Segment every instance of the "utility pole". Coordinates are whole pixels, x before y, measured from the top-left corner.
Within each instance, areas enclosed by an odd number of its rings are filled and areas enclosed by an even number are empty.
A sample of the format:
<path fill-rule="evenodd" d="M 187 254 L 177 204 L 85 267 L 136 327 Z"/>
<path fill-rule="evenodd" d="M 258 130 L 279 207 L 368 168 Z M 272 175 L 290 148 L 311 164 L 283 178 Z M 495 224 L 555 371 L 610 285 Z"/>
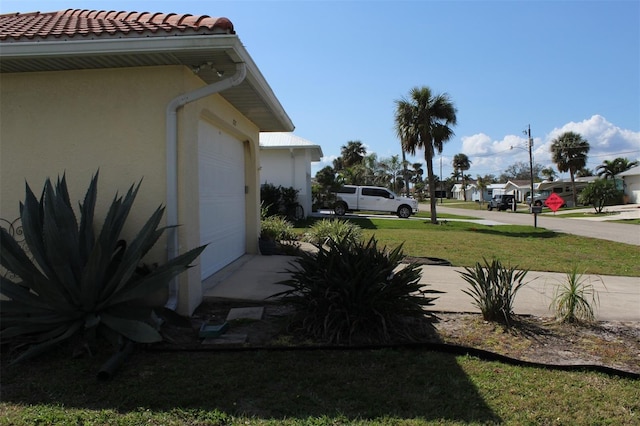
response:
<path fill-rule="evenodd" d="M 533 147 L 533 140 L 531 136 L 531 129 L 529 124 L 528 126 L 528 147 L 530 167 L 530 184 L 531 188 L 530 205 L 530 213 L 534 214 L 534 227 L 537 227 L 537 213 L 534 213 L 534 186 L 533 165 L 532 151 Z"/>
<path fill-rule="evenodd" d="M 442 155 L 440 155 L 440 180 L 439 184 L 440 188 L 440 202 L 441 206 L 443 204 L 442 189 L 443 184 L 442 181 Z"/>

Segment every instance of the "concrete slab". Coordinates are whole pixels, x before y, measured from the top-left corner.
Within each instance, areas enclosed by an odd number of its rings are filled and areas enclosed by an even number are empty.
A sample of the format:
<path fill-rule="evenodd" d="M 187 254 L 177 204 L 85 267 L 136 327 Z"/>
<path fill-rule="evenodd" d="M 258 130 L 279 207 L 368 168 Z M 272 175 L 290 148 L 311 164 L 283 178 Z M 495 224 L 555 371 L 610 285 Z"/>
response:
<path fill-rule="evenodd" d="M 291 264 L 295 259 L 294 257 L 277 255 L 272 256 L 252 255 L 245 255 L 222 270 L 203 281 L 203 296 L 242 300 L 264 300 L 277 293 L 289 289 L 289 287 L 277 284 L 280 281 L 290 278 L 290 274 L 285 271 L 295 266 Z"/>
<path fill-rule="evenodd" d="M 264 312 L 264 307 L 247 307 L 243 308 L 231 308 L 227 316 L 226 321 L 229 321 L 239 319 L 244 319 L 261 320 L 263 316 Z"/>
<path fill-rule="evenodd" d="M 592 285 L 598 294 L 599 304 L 596 308 L 596 318 L 600 320 L 625 321 L 640 321 L 640 278 L 633 277 L 586 275 L 582 278 Z M 461 290 L 469 288 L 469 284 L 459 275 L 465 268 L 426 265 L 421 267 L 422 275 L 420 282 L 428 285 L 428 289 L 443 291 L 447 293 L 435 295 L 438 297 L 431 310 L 448 312 L 480 312 L 473 304 L 472 298 Z M 534 271 L 529 271 L 525 279 L 526 285 L 519 290 L 515 298 L 514 307 L 514 312 L 518 314 L 528 314 L 540 316 L 553 316 L 555 311 L 550 307 L 556 288 L 566 282 L 566 274 Z"/>
<path fill-rule="evenodd" d="M 205 297 L 223 298 L 228 299 L 262 301 L 279 292 L 290 288 L 277 283 L 291 276 L 286 271 L 294 268 L 294 257 L 286 256 L 271 256 L 247 255 L 237 261 L 232 269 L 224 270 L 222 276 L 215 275 L 205 282 Z M 588 275 L 583 278 L 590 281 L 598 293 L 600 303 L 596 311 L 597 319 L 607 321 L 640 321 L 640 278 L 634 277 Z M 427 265 L 421 267 L 422 271 L 421 283 L 429 285 L 431 289 L 447 292 L 439 295 L 431 309 L 437 311 L 464 312 L 479 312 L 473 305 L 471 297 L 461 291 L 469 286 L 460 275 L 464 268 Z M 556 287 L 567 280 L 565 274 L 534 271 L 530 271 L 525 279 L 531 282 L 519 291 L 515 300 L 514 310 L 518 314 L 528 314 L 542 316 L 552 316 L 553 312 L 550 306 Z"/>

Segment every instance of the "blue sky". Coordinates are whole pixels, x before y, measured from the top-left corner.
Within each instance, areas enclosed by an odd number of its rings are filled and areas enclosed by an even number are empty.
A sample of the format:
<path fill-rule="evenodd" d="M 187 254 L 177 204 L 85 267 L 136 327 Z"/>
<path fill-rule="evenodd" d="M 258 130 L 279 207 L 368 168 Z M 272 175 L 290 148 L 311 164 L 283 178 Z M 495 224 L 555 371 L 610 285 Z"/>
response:
<path fill-rule="evenodd" d="M 400 146 L 393 127 L 394 101 L 408 95 L 411 87 L 427 85 L 436 93 L 448 92 L 458 111 L 458 125 L 453 128 L 455 135 L 445 146 L 442 158 L 444 178 L 452 173 L 451 160 L 456 153 L 466 153 L 472 161 L 470 175 L 500 174 L 515 161 L 528 162 L 525 131 L 530 124 L 534 145 L 534 162 L 550 166 L 549 142 L 566 130 L 580 133 L 591 145 L 587 167 L 594 169 L 605 160 L 621 156 L 640 160 L 640 0 L 576 1 L 428 1 L 329 1 L 325 0 L 291 1 L 150 1 L 0 0 L 1 13 L 63 10 L 68 8 L 185 13 L 227 17 L 233 22 L 238 35 L 296 126 L 295 134 L 322 146 L 325 161 L 313 165 L 314 172 L 332 161 L 348 141 L 359 140 L 380 159 L 400 154 Z M 422 161 L 422 153 L 411 160 Z"/>

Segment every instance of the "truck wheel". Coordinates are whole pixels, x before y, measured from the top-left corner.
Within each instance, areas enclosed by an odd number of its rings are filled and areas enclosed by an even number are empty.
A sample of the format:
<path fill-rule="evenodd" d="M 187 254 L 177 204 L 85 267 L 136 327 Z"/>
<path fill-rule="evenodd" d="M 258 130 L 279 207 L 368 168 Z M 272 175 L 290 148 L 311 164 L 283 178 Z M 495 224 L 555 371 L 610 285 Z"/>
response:
<path fill-rule="evenodd" d="M 334 211 L 336 215 L 341 216 L 345 215 L 347 207 L 344 203 L 339 203 L 334 207 Z"/>
<path fill-rule="evenodd" d="M 542 201 L 540 200 L 536 200 L 534 203 L 535 206 L 542 206 Z"/>
<path fill-rule="evenodd" d="M 409 218 L 411 216 L 412 210 L 409 206 L 405 205 L 403 205 L 399 207 L 397 213 L 398 217 L 403 218 Z"/>
<path fill-rule="evenodd" d="M 487 209 L 490 211 L 494 210 L 492 209 L 494 208 L 490 205 L 488 205 Z"/>

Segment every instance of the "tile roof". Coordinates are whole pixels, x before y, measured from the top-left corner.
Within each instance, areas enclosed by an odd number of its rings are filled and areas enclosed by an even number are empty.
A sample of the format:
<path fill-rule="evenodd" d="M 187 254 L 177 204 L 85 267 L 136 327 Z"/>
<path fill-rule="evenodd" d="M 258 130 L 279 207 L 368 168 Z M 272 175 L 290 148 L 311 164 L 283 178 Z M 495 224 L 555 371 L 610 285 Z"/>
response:
<path fill-rule="evenodd" d="M 182 34 L 186 35 L 205 34 L 235 34 L 232 22 L 225 17 L 213 18 L 206 15 L 196 16 L 187 14 L 136 12 L 99 11 L 93 10 L 69 9 L 64 11 L 42 13 L 38 12 L 28 13 L 16 13 L 0 15 L 0 41 L 42 41 L 66 39 L 101 38 L 117 38 L 163 36 Z"/>

